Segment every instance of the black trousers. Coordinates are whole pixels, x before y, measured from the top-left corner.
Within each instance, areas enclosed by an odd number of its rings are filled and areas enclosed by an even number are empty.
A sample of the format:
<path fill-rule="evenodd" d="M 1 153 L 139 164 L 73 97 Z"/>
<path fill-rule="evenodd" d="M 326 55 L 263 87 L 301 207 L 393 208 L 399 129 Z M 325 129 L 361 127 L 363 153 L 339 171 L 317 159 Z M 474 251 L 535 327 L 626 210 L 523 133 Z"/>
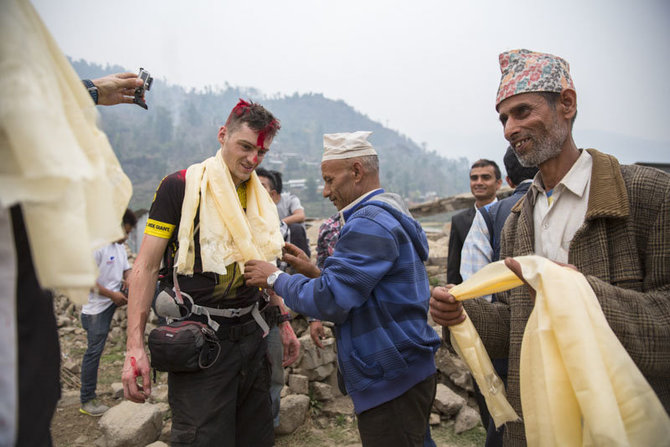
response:
<path fill-rule="evenodd" d="M 11 215 L 17 259 L 17 281 L 16 288 L 17 310 L 18 352 L 18 429 L 16 446 L 35 447 L 52 446 L 50 426 L 60 395 L 60 349 L 56 322 L 53 309 L 53 301 L 51 293 L 41 288 L 38 282 L 33 264 L 30 246 L 21 210 L 18 205 L 11 208 Z"/>
<path fill-rule="evenodd" d="M 397 398 L 365 411 L 358 415 L 358 427 L 363 447 L 422 447 L 426 436 L 430 413 L 436 392 L 437 379 L 436 375 L 432 375 L 416 385 Z"/>
<path fill-rule="evenodd" d="M 257 330 L 250 334 L 235 334 L 233 339 L 226 337 L 220 339 L 221 353 L 212 367 L 192 373 L 169 373 L 168 379 L 169 393 L 169 402 L 172 412 L 171 446 L 184 446 L 269 447 L 274 445 L 274 430 L 269 389 L 270 383 L 270 366 L 267 356 L 267 342 L 262 336 L 262 330 L 256 325 Z"/>

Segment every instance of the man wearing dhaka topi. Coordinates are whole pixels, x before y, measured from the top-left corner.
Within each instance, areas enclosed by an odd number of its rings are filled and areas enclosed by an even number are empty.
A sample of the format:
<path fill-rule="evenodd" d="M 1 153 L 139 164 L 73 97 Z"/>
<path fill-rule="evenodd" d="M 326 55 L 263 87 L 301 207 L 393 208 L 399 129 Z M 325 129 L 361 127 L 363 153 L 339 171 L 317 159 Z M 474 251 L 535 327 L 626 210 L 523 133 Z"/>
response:
<path fill-rule="evenodd" d="M 572 265 L 583 274 L 596 297 L 610 327 L 660 400 L 666 411 L 670 408 L 670 236 L 670 175 L 656 169 L 632 165 L 620 165 L 616 158 L 594 149 L 579 149 L 573 139 L 572 132 L 577 110 L 577 93 L 566 61 L 554 55 L 515 49 L 499 55 L 502 77 L 496 100 L 496 108 L 505 135 L 523 166 L 537 166 L 539 170 L 528 192 L 512 209 L 502 231 L 500 259 L 535 254 L 559 263 Z M 535 302 L 533 288 L 520 287 L 498 294 L 495 303 L 478 298 L 459 303 L 449 292 L 449 287 L 436 287 L 432 294 L 430 306 L 433 319 L 444 327 L 458 324 L 465 319 L 464 307 L 492 358 L 508 358 L 508 399 L 522 420 L 519 373 L 522 336 Z M 523 422 L 512 422 L 505 426 L 504 445 L 526 445 Z M 506 259 L 505 264 L 523 279 L 523 273 L 516 260 Z"/>

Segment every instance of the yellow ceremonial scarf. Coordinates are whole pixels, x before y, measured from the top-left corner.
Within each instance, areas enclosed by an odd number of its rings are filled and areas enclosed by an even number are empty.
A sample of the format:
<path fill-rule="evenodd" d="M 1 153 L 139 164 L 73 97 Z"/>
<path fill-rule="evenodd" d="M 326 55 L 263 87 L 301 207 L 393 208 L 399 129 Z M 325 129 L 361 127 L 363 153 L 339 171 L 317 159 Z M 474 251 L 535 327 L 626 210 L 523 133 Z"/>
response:
<path fill-rule="evenodd" d="M 276 207 L 254 171 L 247 183 L 246 192 L 246 213 L 237 193 L 229 170 L 225 163 L 220 149 L 215 155 L 200 163 L 192 165 L 187 169 L 185 191 L 178 236 L 180 250 L 176 262 L 178 274 L 193 275 L 194 255 L 194 219 L 199 206 L 200 225 L 199 229 L 201 258 L 203 271 L 226 274 L 226 267 L 236 261 L 242 273 L 245 261 L 253 259 L 272 261 L 280 256 L 284 242 L 279 229 L 279 219 Z"/>
<path fill-rule="evenodd" d="M 521 397 L 527 441 L 530 446 L 649 446 L 666 445 L 670 437 L 670 420 L 658 398 L 608 325 L 597 298 L 583 274 L 538 256 L 522 256 L 515 258 L 521 265 L 524 276 L 537 293 L 535 305 L 527 323 L 522 340 L 520 366 Z M 462 353 L 485 397 L 497 426 L 516 418 L 501 391 L 500 380 L 497 376 L 470 319 L 463 323 L 450 328 L 454 345 Z M 502 260 L 488 265 L 460 285 L 454 287 L 449 291 L 456 299 L 461 300 L 503 291 L 523 284 L 504 264 Z"/>
<path fill-rule="evenodd" d="M 76 303 L 86 303 L 88 290 L 95 285 L 97 274 L 93 258 L 93 249 L 122 238 L 121 221 L 132 192 L 131 182 L 123 172 L 106 136 L 96 125 L 98 115 L 94 104 L 84 86 L 29 2 L 20 0 L 2 0 L 0 17 L 0 78 L 3 84 L 2 100 L 0 104 L 0 206 L 5 207 L 21 204 L 32 253 L 32 258 L 40 285 L 44 288 L 61 288 Z"/>

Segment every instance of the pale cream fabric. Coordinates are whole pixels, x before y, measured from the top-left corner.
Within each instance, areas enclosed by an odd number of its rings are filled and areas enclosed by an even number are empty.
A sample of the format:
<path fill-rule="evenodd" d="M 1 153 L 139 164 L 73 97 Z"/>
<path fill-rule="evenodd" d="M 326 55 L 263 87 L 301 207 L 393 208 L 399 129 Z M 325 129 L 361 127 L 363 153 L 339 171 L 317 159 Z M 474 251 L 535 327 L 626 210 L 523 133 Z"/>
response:
<path fill-rule="evenodd" d="M 182 214 L 179 227 L 178 238 L 180 248 L 177 261 L 177 273 L 188 275 L 193 274 L 194 258 L 194 219 L 199 205 L 200 215 L 199 237 L 203 271 L 224 274 L 228 265 L 236 261 L 242 273 L 244 269 L 244 263 L 249 260 L 256 259 L 272 261 L 280 256 L 284 242 L 279 229 L 279 219 L 276 206 L 259 180 L 254 170 L 247 184 L 246 214 L 242 207 L 229 171 L 225 163 L 220 149 L 216 155 L 187 169 L 186 176 L 185 198 L 182 204 Z"/>
<path fill-rule="evenodd" d="M 524 277 L 537 292 L 536 302 L 527 324 L 522 343 L 520 371 L 521 396 L 526 435 L 529 446 L 650 446 L 667 445 L 670 434 L 670 419 L 659 400 L 607 323 L 597 298 L 582 274 L 538 256 L 524 256 L 515 258 L 521 264 Z M 457 299 L 465 299 L 506 290 L 522 284 L 514 274 L 499 261 L 487 266 L 463 283 L 450 290 Z M 479 383 L 484 392 L 486 384 Z"/>
<path fill-rule="evenodd" d="M 486 350 L 472 322 L 466 314 L 466 319 L 463 323 L 449 327 L 452 345 L 461 358 L 466 362 L 484 397 L 490 414 L 498 428 L 505 423 L 519 420 L 519 417 L 507 400 L 503 382 L 496 373 Z M 450 293 L 458 300 L 462 300 L 484 296 L 521 285 L 523 283 L 515 276 L 506 274 L 509 270 L 499 262 L 489 264 L 462 283 L 450 289 Z"/>
<path fill-rule="evenodd" d="M 95 285 L 96 271 L 92 254 L 94 249 L 123 237 L 121 219 L 132 193 L 131 183 L 123 172 L 106 136 L 96 125 L 98 114 L 86 89 L 29 2 L 24 0 L 3 0 L 0 4 L 0 75 L 3 91 L 0 103 L 0 204 L 5 207 L 21 203 L 32 250 L 34 264 L 40 284 L 45 288 L 64 288 L 72 299 L 80 303 L 86 301 L 88 289 Z"/>
<path fill-rule="evenodd" d="M 467 317 L 464 322 L 458 325 L 449 327 L 451 338 L 451 343 L 459 356 L 466 362 L 485 399 L 487 407 L 497 428 L 507 422 L 516 421 L 520 419 L 507 399 L 503 382 L 496 373 L 491 361 L 471 320 Z"/>

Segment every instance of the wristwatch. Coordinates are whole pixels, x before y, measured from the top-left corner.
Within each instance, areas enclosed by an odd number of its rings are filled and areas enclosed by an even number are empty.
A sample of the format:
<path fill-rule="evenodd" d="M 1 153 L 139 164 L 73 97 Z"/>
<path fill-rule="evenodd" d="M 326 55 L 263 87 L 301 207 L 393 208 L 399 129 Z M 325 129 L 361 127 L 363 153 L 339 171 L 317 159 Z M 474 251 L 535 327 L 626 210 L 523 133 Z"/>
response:
<path fill-rule="evenodd" d="M 282 270 L 278 270 L 269 275 L 266 281 L 269 288 L 274 289 L 274 284 L 280 275 L 286 273 Z"/>
<path fill-rule="evenodd" d="M 94 85 L 92 81 L 87 79 L 83 79 L 85 80 L 81 80 L 87 89 L 91 97 L 96 105 L 98 104 L 98 100 L 99 96 L 98 88 Z"/>

